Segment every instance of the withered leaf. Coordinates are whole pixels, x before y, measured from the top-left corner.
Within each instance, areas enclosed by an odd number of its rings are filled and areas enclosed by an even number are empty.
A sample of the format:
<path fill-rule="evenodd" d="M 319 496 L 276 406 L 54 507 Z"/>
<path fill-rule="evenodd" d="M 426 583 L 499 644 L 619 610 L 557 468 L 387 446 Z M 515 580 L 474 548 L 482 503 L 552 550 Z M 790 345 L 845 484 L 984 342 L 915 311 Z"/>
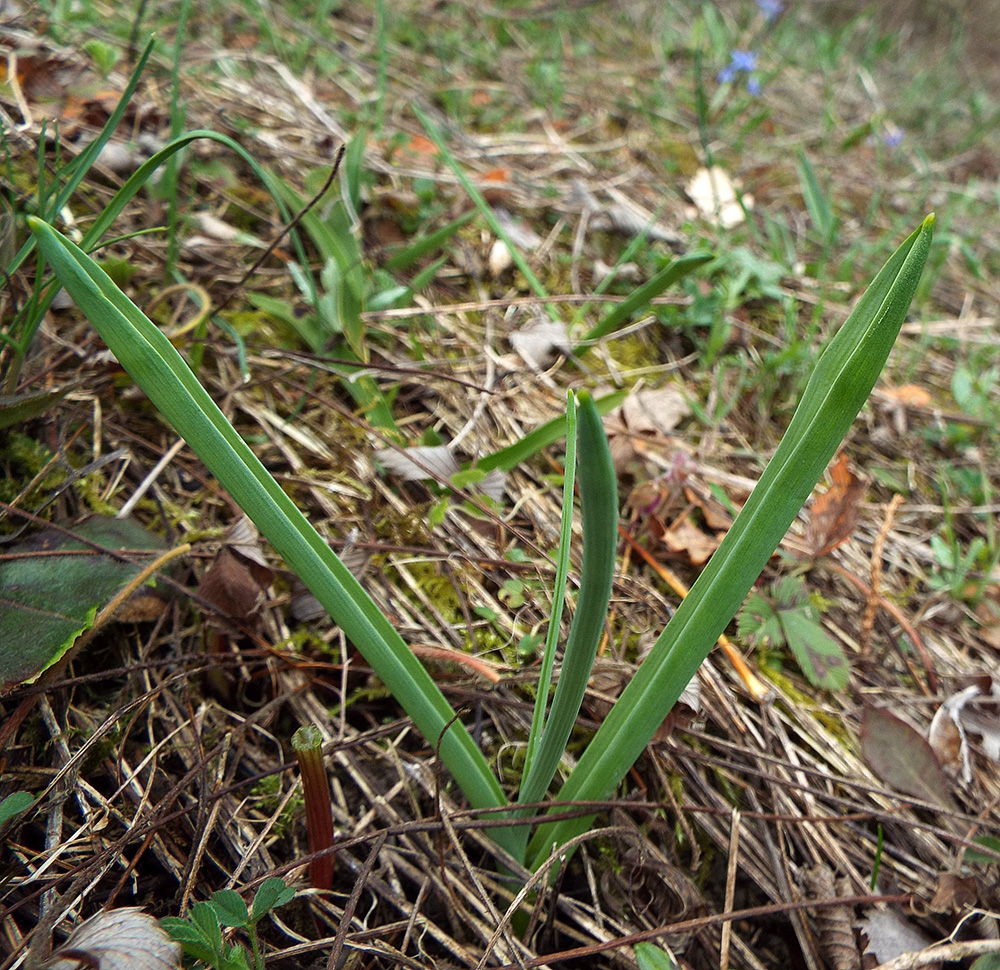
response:
<path fill-rule="evenodd" d="M 850 471 L 845 452 L 840 457 L 831 470 L 832 486 L 827 492 L 817 497 L 811 504 L 807 540 L 813 558 L 825 555 L 849 539 L 855 531 L 859 503 L 863 497 L 866 485 Z"/>
<path fill-rule="evenodd" d="M 865 706 L 862 716 L 860 738 L 863 757 L 875 774 L 888 786 L 907 795 L 935 804 L 943 808 L 954 809 L 954 803 L 949 793 L 949 785 L 931 746 L 921 734 L 904 721 L 885 709 Z"/>

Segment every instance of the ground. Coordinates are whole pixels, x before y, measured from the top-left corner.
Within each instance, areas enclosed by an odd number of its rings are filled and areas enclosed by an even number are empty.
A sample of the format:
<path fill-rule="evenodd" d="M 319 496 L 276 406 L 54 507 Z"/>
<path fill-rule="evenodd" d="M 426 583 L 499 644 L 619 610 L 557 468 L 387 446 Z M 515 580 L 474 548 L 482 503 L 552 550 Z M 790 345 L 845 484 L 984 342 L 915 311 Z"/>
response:
<path fill-rule="evenodd" d="M 0 797 L 27 791 L 30 801 L 0 805 L 0 968 L 39 964 L 73 925 L 103 909 L 138 905 L 158 918 L 183 916 L 224 888 L 245 898 L 276 875 L 298 892 L 259 927 L 267 967 L 677 966 L 687 968 L 857 967 L 948 939 L 955 966 L 997 958 L 1000 743 L 997 402 L 997 119 L 992 4 L 896 7 L 883 22 L 861 4 L 674 3 L 253 5 L 221 2 L 123 13 L 95 2 L 17 11 L 3 24 L 5 141 L 0 439 L 0 567 L 55 558 L 60 564 L 41 611 L 0 571 L 4 637 Z M 537 881 L 498 849 L 498 814 L 476 809 L 364 658 L 110 354 L 76 300 L 38 304 L 48 271 L 25 249 L 34 214 L 93 252 L 101 267 L 160 328 L 275 479 L 357 577 L 456 710 L 508 798 L 519 789 L 553 596 L 566 466 L 566 391 L 591 392 L 605 411 L 623 528 L 604 640 L 551 799 L 733 521 L 784 434 L 816 359 L 886 259 L 934 211 L 934 244 L 890 360 L 838 455 L 727 631 L 748 679 L 717 648 L 609 799 L 571 857 Z M 336 862 L 329 889 L 317 889 L 293 732 L 317 725 L 332 791 Z M 178 135 L 198 128 L 232 140 L 198 138 L 150 173 L 138 167 Z M 134 197 L 93 241 L 84 236 L 137 169 Z M 149 581 L 92 542 L 162 557 Z M 576 525 L 561 642 L 569 631 L 582 552 Z M 123 119 L 96 160 L 84 154 L 125 94 Z M 15 632 L 57 662 L 34 682 L 45 662 L 12 660 Z M 54 633 L 48 617 L 80 595 L 84 619 Z M 113 595 L 130 578 L 138 591 L 123 606 Z"/>

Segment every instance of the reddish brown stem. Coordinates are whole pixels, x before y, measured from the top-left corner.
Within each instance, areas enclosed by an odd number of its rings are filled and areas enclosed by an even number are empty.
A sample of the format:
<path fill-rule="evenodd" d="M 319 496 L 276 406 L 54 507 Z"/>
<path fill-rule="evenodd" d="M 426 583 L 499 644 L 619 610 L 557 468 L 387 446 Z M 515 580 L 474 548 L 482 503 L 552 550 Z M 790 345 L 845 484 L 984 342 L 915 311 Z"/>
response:
<path fill-rule="evenodd" d="M 327 890 L 332 889 L 335 860 L 333 852 L 334 837 L 330 788 L 322 753 L 322 737 L 318 728 L 313 725 L 307 725 L 296 730 L 292 737 L 292 745 L 296 752 L 304 793 L 309 850 L 311 854 L 327 850 L 325 854 L 312 860 L 309 865 L 310 884 L 316 889 Z"/>

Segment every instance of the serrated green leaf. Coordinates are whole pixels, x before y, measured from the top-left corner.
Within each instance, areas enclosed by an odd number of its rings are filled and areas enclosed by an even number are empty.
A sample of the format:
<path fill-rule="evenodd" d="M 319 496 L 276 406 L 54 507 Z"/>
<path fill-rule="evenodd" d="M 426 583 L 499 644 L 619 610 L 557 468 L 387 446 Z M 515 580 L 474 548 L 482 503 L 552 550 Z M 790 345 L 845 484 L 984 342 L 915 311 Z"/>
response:
<path fill-rule="evenodd" d="M 251 908 L 251 921 L 255 923 L 270 911 L 291 901 L 295 894 L 294 888 L 286 885 L 280 877 L 270 877 L 261 884 L 256 893 Z"/>
<path fill-rule="evenodd" d="M 246 904 L 239 894 L 232 890 L 221 890 L 214 893 L 209 903 L 215 911 L 221 924 L 230 927 L 243 927 L 248 924 L 249 914 Z"/>
<path fill-rule="evenodd" d="M 775 607 L 763 594 L 755 592 L 748 597 L 737 618 L 737 629 L 739 636 L 746 639 L 753 645 L 763 647 L 772 644 L 779 646 L 784 645 L 784 633 Z"/>
<path fill-rule="evenodd" d="M 849 665 L 840 647 L 808 614 L 806 609 L 782 611 L 779 615 L 786 642 L 806 677 L 813 686 L 829 690 L 843 690 L 849 681 Z"/>
<path fill-rule="evenodd" d="M 223 940 L 218 915 L 211 905 L 206 902 L 198 902 L 191 909 L 189 916 L 191 924 L 200 930 L 206 943 L 211 947 L 214 953 L 222 955 Z"/>

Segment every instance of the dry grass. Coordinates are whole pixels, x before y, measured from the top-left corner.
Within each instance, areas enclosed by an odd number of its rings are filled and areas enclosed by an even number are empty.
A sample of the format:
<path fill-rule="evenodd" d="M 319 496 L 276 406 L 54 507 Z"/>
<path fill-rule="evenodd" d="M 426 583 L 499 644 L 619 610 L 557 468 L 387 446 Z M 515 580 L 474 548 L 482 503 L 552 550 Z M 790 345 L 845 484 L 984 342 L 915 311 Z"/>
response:
<path fill-rule="evenodd" d="M 338 841 L 334 892 L 301 894 L 266 931 L 269 967 L 631 967 L 641 934 L 668 942 L 683 967 L 831 967 L 832 873 L 846 905 L 869 894 L 873 862 L 881 852 L 880 893 L 894 898 L 933 939 L 946 937 L 975 911 L 1000 908 L 996 867 L 961 868 L 962 852 L 976 834 L 1000 835 L 1000 770 L 976 750 L 972 782 L 956 786 L 954 812 L 905 798 L 874 776 L 858 753 L 862 706 L 887 705 L 924 729 L 937 706 L 964 678 L 997 671 L 995 642 L 984 639 L 969 608 L 923 585 L 933 561 L 928 543 L 944 512 L 926 485 L 935 473 L 930 454 L 905 455 L 919 440 L 876 407 L 856 426 L 847 450 L 856 463 L 908 469 L 913 486 L 884 541 L 882 592 L 917 627 L 925 654 L 906 652 L 893 616 L 880 609 L 870 644 L 858 626 L 868 600 L 842 573 L 868 578 L 890 493 L 873 483 L 854 537 L 809 572 L 810 586 L 831 602 L 826 625 L 851 657 L 852 685 L 840 695 L 817 692 L 796 676 L 765 671 L 774 694 L 758 706 L 715 654 L 699 673 L 700 703 L 650 747 L 565 872 L 524 901 L 529 929 L 511 921 L 516 879 L 505 879 L 487 828 L 498 820 L 466 809 L 434 757 L 334 627 L 293 620 L 294 582 L 280 570 L 263 611 L 229 640 L 215 641 L 195 589 L 236 510 L 183 447 L 159 476 L 137 514 L 172 543 L 196 541 L 165 609 L 154 623 L 111 625 L 45 690 L 25 686 L 4 698 L 3 788 L 45 793 L 39 810 L 0 850 L 3 970 L 18 964 L 31 930 L 108 906 L 138 904 L 168 916 L 226 886 L 248 891 L 270 874 L 304 885 L 307 850 L 290 734 L 302 722 L 321 725 L 331 768 Z M 411 644 L 474 652 L 497 666 L 495 684 L 461 663 L 427 660 L 511 791 L 530 714 L 532 666 L 516 660 L 516 639 L 547 621 L 552 549 L 559 523 L 558 448 L 512 473 L 502 514 L 452 503 L 441 527 L 425 524 L 437 493 L 377 475 L 371 452 L 387 443 L 357 416 L 337 382 L 306 355 L 275 348 L 266 333 L 249 337 L 251 382 L 243 383 L 228 339 L 213 340 L 201 375 L 213 395 L 335 548 L 365 553 L 364 582 Z M 398 390 L 394 413 L 412 441 L 430 427 L 447 441 L 471 427 L 462 447 L 468 455 L 490 453 L 561 411 L 565 386 L 681 379 L 698 394 L 718 376 L 701 374 L 690 344 L 647 327 L 631 337 L 627 355 L 610 342 L 587 355 L 588 374 L 561 360 L 541 375 L 512 359 L 506 340 L 540 306 L 516 280 L 484 272 L 491 239 L 477 229 L 456 239 L 451 259 L 413 314 L 372 315 L 375 379 Z M 698 151 L 693 116 L 663 122 L 689 154 L 662 165 L 663 132 L 647 121 L 617 116 L 630 83 L 681 81 L 644 49 L 624 68 L 619 51 L 648 10 L 639 3 L 587 12 L 605 34 L 600 56 L 569 75 L 558 125 L 537 110 L 516 135 L 451 128 L 449 143 L 468 172 L 510 171 L 509 204 L 546 239 L 532 262 L 572 309 L 607 238 L 586 236 L 576 257 L 570 247 L 582 214 L 568 202 L 573 179 L 600 195 L 610 190 L 675 227 L 686 222 L 677 182 Z M 362 75 L 375 84 L 370 20 L 350 10 L 339 21 L 347 58 L 360 66 L 350 85 L 333 77 L 298 80 L 275 59 L 250 55 L 244 37 L 223 53 L 210 42 L 187 49 L 187 60 L 251 62 L 250 75 L 191 73 L 185 90 L 189 126 L 249 123 L 254 155 L 289 178 L 328 162 L 331 147 L 348 134 L 337 118 L 373 92 L 352 87 Z M 30 376 L 80 378 L 80 390 L 27 430 L 78 468 L 118 448 L 128 457 L 124 472 L 99 468 L 86 484 L 59 494 L 56 514 L 69 522 L 99 501 L 118 508 L 177 440 L 131 389 L 72 310 L 54 312 L 29 364 Z M 682 454 L 694 463 L 693 485 L 756 478 L 788 412 L 783 396 L 763 422 L 751 394 L 717 427 L 695 424 L 647 440 L 622 489 L 656 477 Z M 628 676 L 639 650 L 669 617 L 671 593 L 634 560 L 616 582 L 611 641 L 576 741 L 601 717 L 600 696 Z M 954 263 L 946 265 L 927 309 L 963 348 L 994 339 L 997 291 Z M 368 161 L 379 177 L 371 212 L 385 217 L 416 174 L 448 186 L 454 181 L 423 154 L 390 153 L 387 138 L 375 142 Z M 436 106 L 427 79 L 441 66 L 393 49 L 386 131 L 418 135 L 405 100 Z M 821 94 L 791 74 L 773 83 L 775 134 L 791 146 L 811 141 Z M 212 242 L 182 253 L 182 273 L 221 300 L 252 258 L 237 246 Z M 790 212 L 803 204 L 788 170 L 749 156 L 733 167 L 753 184 L 760 208 Z M 946 389 L 956 359 L 927 345 L 923 327 L 904 330 L 891 377 L 920 357 L 919 382 Z M 202 182 L 198 198 L 222 214 L 250 211 L 257 234 L 277 233 L 254 186 Z M 164 245 L 149 236 L 120 247 L 138 270 L 131 291 L 146 306 L 161 285 Z M 852 160 L 830 159 L 821 164 L 863 206 L 881 187 Z M 749 307 L 737 310 L 734 342 L 758 355 L 775 343 Z M 526 53 L 514 43 L 504 51 L 508 93 L 522 99 Z M 814 310 L 818 281 L 784 281 L 804 322 Z M 286 268 L 272 260 L 253 283 L 289 295 Z M 474 11 L 429 10 L 416 22 L 449 30 Z M 513 610 L 503 600 L 503 583 L 514 576 L 526 582 L 527 602 Z M 909 410 L 910 428 L 941 420 L 937 405 Z M 165 90 L 150 82 L 142 102 L 165 115 Z M 938 892 L 958 872 L 972 875 L 965 896 Z M 152 204 L 131 214 L 135 229 L 161 218 Z M 846 88 L 839 105 L 849 125 L 858 90 Z M 407 327 L 420 328 L 421 360 L 410 355 Z M 843 308 L 826 302 L 822 327 L 835 326 Z M 957 159 L 940 158 L 940 189 Z M 528 552 L 527 564 L 510 561 L 514 547 Z"/>

